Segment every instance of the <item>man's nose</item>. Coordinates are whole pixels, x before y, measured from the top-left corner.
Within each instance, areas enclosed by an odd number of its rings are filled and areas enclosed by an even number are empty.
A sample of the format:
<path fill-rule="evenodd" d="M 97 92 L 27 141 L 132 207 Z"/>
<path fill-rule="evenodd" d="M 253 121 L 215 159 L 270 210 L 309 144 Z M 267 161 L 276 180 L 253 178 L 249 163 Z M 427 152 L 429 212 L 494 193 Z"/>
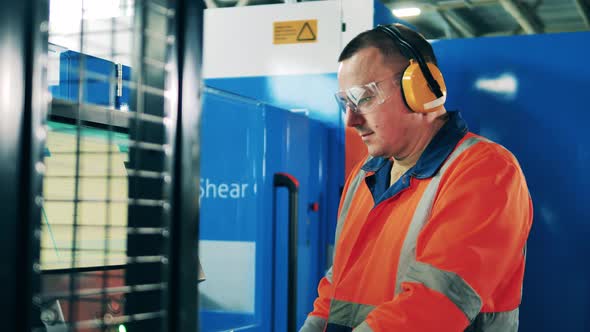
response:
<path fill-rule="evenodd" d="M 364 118 L 362 115 L 352 111 L 350 107 L 347 107 L 345 115 L 345 125 L 351 127 L 355 127 L 363 124 L 364 122 Z"/>

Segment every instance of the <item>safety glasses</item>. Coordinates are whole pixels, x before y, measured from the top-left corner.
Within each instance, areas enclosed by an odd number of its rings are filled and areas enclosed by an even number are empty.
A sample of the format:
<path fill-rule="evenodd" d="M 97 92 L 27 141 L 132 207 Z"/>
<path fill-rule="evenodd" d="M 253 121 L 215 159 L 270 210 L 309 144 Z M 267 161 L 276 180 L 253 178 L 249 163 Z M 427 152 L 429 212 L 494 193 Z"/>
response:
<path fill-rule="evenodd" d="M 340 109 L 345 114 L 348 108 L 355 114 L 367 114 L 377 109 L 377 106 L 382 104 L 390 97 L 391 93 L 385 93 L 385 91 L 391 92 L 391 90 L 386 88 L 391 85 L 395 85 L 396 77 L 399 75 L 393 75 L 395 76 L 379 81 L 372 82 L 361 86 L 354 86 L 345 90 L 336 93 L 335 97 Z"/>

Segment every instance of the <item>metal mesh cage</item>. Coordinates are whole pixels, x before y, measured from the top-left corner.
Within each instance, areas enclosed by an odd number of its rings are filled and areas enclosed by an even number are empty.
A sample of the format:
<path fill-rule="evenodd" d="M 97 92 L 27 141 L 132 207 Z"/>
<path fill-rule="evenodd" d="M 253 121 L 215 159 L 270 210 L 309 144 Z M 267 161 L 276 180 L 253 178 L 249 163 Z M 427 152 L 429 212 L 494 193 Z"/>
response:
<path fill-rule="evenodd" d="M 172 331 L 174 315 L 169 314 L 172 308 L 178 307 L 176 294 L 179 285 L 170 286 L 178 275 L 176 267 L 182 261 L 173 255 L 188 255 L 179 251 L 175 234 L 184 228 L 179 221 L 191 222 L 174 211 L 182 205 L 176 200 L 179 180 L 174 180 L 181 172 L 175 170 L 183 137 L 178 137 L 177 127 L 181 109 L 178 98 L 179 73 L 182 69 L 176 59 L 179 38 L 177 13 L 183 1 L 132 0 L 84 1 L 50 0 L 48 82 L 52 98 L 46 125 L 46 140 L 42 202 L 41 206 L 40 255 L 36 270 L 39 274 L 40 286 L 32 296 L 41 318 L 33 331 Z M 196 303 L 196 277 L 192 289 Z M 196 249 L 196 234 L 192 234 Z"/>

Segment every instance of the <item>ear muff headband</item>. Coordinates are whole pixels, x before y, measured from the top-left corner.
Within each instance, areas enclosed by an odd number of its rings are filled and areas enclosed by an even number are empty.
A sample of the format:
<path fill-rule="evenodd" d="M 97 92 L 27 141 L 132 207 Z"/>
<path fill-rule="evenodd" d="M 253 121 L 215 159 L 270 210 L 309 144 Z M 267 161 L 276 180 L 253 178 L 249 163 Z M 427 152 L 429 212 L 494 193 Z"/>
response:
<path fill-rule="evenodd" d="M 380 25 L 376 28 L 381 31 L 382 31 L 392 38 L 399 46 L 407 50 L 417 62 L 426 81 L 429 88 L 434 94 L 438 98 L 443 97 L 443 93 L 439 84 L 434 77 L 421 53 L 415 49 L 412 45 L 403 38 L 400 31 L 393 25 Z"/>

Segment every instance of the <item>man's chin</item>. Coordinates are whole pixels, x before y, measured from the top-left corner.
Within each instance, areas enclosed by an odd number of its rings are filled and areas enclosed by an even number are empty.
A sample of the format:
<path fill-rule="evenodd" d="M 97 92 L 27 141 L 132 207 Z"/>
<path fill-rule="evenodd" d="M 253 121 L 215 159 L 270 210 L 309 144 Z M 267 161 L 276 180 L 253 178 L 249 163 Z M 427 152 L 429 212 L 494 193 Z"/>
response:
<path fill-rule="evenodd" d="M 382 151 L 377 150 L 373 149 L 367 145 L 368 150 L 368 154 L 372 157 L 376 158 L 379 157 L 385 157 L 385 153 Z"/>

